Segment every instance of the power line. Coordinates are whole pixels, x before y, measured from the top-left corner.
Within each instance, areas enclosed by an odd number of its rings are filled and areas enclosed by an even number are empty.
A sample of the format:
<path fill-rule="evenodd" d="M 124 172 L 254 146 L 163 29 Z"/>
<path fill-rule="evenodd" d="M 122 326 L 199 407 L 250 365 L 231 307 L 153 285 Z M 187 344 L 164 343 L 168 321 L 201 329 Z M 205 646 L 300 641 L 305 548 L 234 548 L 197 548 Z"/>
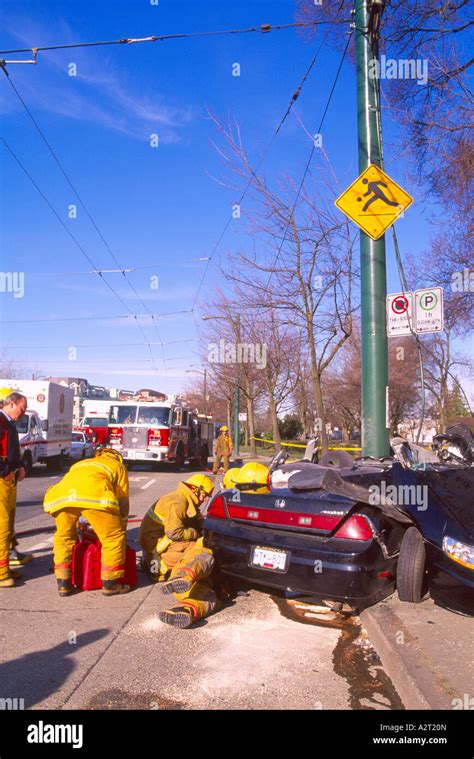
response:
<path fill-rule="evenodd" d="M 75 195 L 100 239 L 112 258 L 115 264 L 121 268 L 121 272 L 132 291 L 139 300 L 144 309 L 149 313 L 150 312 L 147 306 L 133 284 L 127 276 L 126 272 L 120 265 L 120 264 L 94 219 L 84 201 L 76 188 L 44 133 L 11 78 L 11 76 L 4 67 L 4 72 L 10 85 L 46 146 L 62 174 Z M 153 320 L 153 325 L 159 341 L 163 342 L 157 326 Z M 162 354 L 165 371 L 166 373 L 166 359 L 163 345 L 162 347 Z M 149 345 L 150 355 L 154 358 L 151 348 Z M 139 326 L 145 340 L 146 336 Z M 102 277 L 102 272 L 98 272 L 100 277 Z M 126 306 L 127 310 L 131 310 Z"/>
<path fill-rule="evenodd" d="M 3 137 L 0 137 L 3 143 L 18 164 L 41 196 L 67 233 L 71 238 L 89 263 L 95 268 L 97 268 L 93 261 L 67 226 L 47 197 L 43 192 L 26 168 L 22 163 L 13 150 Z M 148 339 L 142 327 L 138 321 L 138 315 L 134 314 L 127 304 L 105 278 L 100 274 L 100 279 L 120 302 L 129 313 L 131 318 L 134 318 L 137 327 L 142 335 L 145 345 L 147 345 L 155 368 L 157 369 L 154 357 L 151 348 L 148 344 Z M 49 320 L 35 319 L 33 320 L 16 320 L 18 323 L 23 322 L 32 322 L 47 321 Z M 153 319 L 154 315 L 150 313 L 146 314 Z M 3 323 L 8 323 L 8 321 L 3 321 Z"/>
<path fill-rule="evenodd" d="M 290 221 L 293 217 L 310 165 L 317 145 L 313 141 L 313 145 L 304 170 L 303 174 L 294 202 L 282 236 L 281 242 L 274 261 L 272 267 L 265 289 L 267 291 L 274 272 L 273 270 L 279 259 L 286 237 L 290 223 Z M 352 28 L 349 33 L 347 42 L 340 60 L 336 74 L 316 133 L 320 134 L 333 96 L 352 36 Z"/>
<path fill-rule="evenodd" d="M 19 49 L 1 50 L 0 54 L 6 54 L 33 53 L 36 63 L 36 57 L 38 52 L 50 51 L 66 49 L 82 48 L 115 45 L 131 44 L 151 42 L 161 42 L 173 39 L 194 38 L 255 33 L 267 33 L 271 31 L 276 31 L 293 28 L 305 28 L 334 23 L 331 21 L 315 21 L 311 22 L 300 22 L 278 25 L 263 24 L 259 26 L 255 26 L 242 29 L 236 29 L 220 30 L 205 32 L 181 33 L 158 36 L 154 35 L 142 38 L 123 38 L 114 40 L 44 46 L 37 46 Z M 5 63 L 15 63 L 10 61 Z"/>
<path fill-rule="evenodd" d="M 70 349 L 71 347 L 78 348 L 111 348 L 113 349 L 121 347 L 143 347 L 143 343 L 117 343 L 113 344 L 109 343 L 105 344 L 71 344 L 57 345 L 36 345 L 10 346 L 6 345 L 2 348 L 5 350 L 23 350 L 46 349 Z M 163 344 L 170 345 L 182 343 L 194 342 L 194 338 L 180 340 L 168 341 Z M 150 342 L 149 345 L 162 345 L 162 342 Z"/>
<path fill-rule="evenodd" d="M 130 273 L 147 269 L 156 268 L 157 263 L 140 266 L 127 267 L 116 269 L 95 269 L 86 271 L 60 272 L 48 272 L 42 271 L 38 272 L 32 271 L 25 271 L 24 275 L 39 277 L 58 277 L 107 274 L 116 274 Z M 185 259 L 178 263 L 171 260 L 167 261 L 160 258 L 160 267 L 167 264 L 174 267 L 183 266 L 191 262 L 203 262 L 208 260 L 208 257 L 200 257 L 198 258 Z"/>
<path fill-rule="evenodd" d="M 94 321 L 126 319 L 133 319 L 150 318 L 151 315 L 156 318 L 182 314 L 192 313 L 191 309 L 185 309 L 183 310 L 153 314 L 130 314 L 132 315 L 123 314 L 115 316 L 94 316 L 80 317 L 76 316 L 70 317 L 56 317 L 24 319 L 0 320 L 0 323 L 5 324 L 32 323 L 47 322 L 80 321 L 90 320 Z"/>
<path fill-rule="evenodd" d="M 324 36 L 322 41 L 295 91 L 292 96 L 286 111 L 278 124 L 264 153 L 257 164 L 256 168 L 251 170 L 252 175 L 249 179 L 238 201 L 237 205 L 241 205 L 252 183 L 253 178 L 257 178 L 257 174 L 268 155 L 273 144 L 299 95 L 312 69 L 329 34 L 329 29 Z M 233 217 L 230 215 L 208 259 L 196 293 L 192 303 L 194 308 L 205 280 L 210 264 L 226 233 L 229 227 Z"/>

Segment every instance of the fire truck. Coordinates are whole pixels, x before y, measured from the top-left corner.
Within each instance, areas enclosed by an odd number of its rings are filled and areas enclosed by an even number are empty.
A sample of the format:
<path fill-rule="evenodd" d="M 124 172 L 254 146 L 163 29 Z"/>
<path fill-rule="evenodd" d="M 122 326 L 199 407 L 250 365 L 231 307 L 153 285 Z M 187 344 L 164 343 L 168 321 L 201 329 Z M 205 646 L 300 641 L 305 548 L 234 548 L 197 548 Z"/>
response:
<path fill-rule="evenodd" d="M 205 468 L 213 446 L 214 434 L 214 424 L 211 419 L 187 408 L 182 402 L 169 400 L 161 401 L 142 399 L 148 397 L 141 393 L 141 400 L 125 401 L 111 401 L 108 426 L 108 445 L 119 451 L 128 464 L 135 462 L 163 462 L 174 463 L 177 469 L 183 468 L 186 460 Z"/>

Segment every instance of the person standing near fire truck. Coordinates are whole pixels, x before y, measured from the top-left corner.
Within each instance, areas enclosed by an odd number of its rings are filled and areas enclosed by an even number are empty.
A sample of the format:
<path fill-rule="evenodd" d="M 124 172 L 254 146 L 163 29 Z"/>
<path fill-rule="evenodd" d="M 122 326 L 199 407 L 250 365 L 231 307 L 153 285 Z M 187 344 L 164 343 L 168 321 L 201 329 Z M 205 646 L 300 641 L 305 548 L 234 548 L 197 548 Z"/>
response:
<path fill-rule="evenodd" d="M 226 425 L 220 427 L 220 434 L 215 443 L 214 457 L 213 474 L 217 474 L 222 460 L 224 461 L 224 473 L 228 472 L 230 457 L 232 455 L 233 447 L 233 443 L 228 433 L 229 429 Z"/>

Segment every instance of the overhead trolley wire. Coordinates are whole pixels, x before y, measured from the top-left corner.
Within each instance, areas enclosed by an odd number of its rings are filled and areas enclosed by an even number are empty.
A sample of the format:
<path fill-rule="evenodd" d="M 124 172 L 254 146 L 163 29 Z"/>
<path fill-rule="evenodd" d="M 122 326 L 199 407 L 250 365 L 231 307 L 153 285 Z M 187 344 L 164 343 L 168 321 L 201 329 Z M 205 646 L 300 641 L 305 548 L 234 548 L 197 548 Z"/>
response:
<path fill-rule="evenodd" d="M 122 38 L 114 40 L 86 42 L 87 43 L 74 43 L 44 46 L 34 46 L 18 49 L 0 50 L 0 55 L 26 53 L 33 53 L 36 59 L 37 52 L 42 52 L 68 49 L 130 44 L 153 42 L 162 42 L 174 39 L 200 38 L 255 33 L 268 33 L 272 31 L 276 31 L 293 28 L 307 28 L 322 25 L 332 24 L 332 21 L 315 21 L 311 22 L 298 22 L 287 24 L 274 25 L 266 24 L 240 29 L 219 30 L 204 32 L 178 33 L 165 35 L 153 35 L 141 38 Z"/>
<path fill-rule="evenodd" d="M 91 320 L 96 321 L 120 319 L 145 319 L 151 316 L 148 314 L 122 314 L 114 316 L 89 316 L 57 317 L 53 317 L 25 319 L 0 320 L 0 323 L 5 324 L 29 323 L 46 322 L 75 321 L 82 321 Z M 189 309 L 184 309 L 182 310 L 153 314 L 154 317 L 163 317 L 181 314 L 190 314 L 193 312 Z"/>
<path fill-rule="evenodd" d="M 3 69 L 9 83 L 33 124 L 68 184 L 84 210 L 88 218 L 114 262 L 120 269 L 125 280 L 146 311 L 152 315 L 147 306 L 133 284 L 128 277 L 126 271 L 120 264 L 94 219 L 84 201 L 67 173 L 53 148 L 11 78 L 11 76 L 5 69 Z M 152 317 L 152 323 L 160 343 L 163 343 L 160 333 L 156 324 Z M 162 354 L 166 378 L 166 359 L 163 344 L 162 345 Z M 98 275 L 103 278 L 103 271 L 97 270 Z M 154 358 L 150 345 L 148 346 L 152 358 Z M 145 340 L 146 337 L 140 327 Z M 131 310 L 126 306 L 129 311 Z"/>
<path fill-rule="evenodd" d="M 313 143 L 298 189 L 296 196 L 294 200 L 288 220 L 282 235 L 281 242 L 276 255 L 265 289 L 267 291 L 274 272 L 273 269 L 277 264 L 282 251 L 283 245 L 287 239 L 287 234 L 291 219 L 293 216 L 310 167 L 311 163 L 316 147 L 315 143 Z M 349 33 L 347 42 L 340 60 L 336 74 L 322 115 L 316 134 L 320 134 L 325 121 L 342 68 L 352 36 L 353 30 L 351 29 Z"/>
<path fill-rule="evenodd" d="M 322 41 L 295 91 L 292 96 L 287 109 L 276 128 L 267 146 L 263 155 L 258 162 L 256 168 L 251 170 L 252 175 L 248 181 L 237 203 L 241 205 L 252 183 L 252 179 L 257 176 L 258 172 L 269 153 L 277 136 L 290 113 L 294 104 L 298 98 L 304 85 L 308 78 L 310 73 L 314 66 L 330 31 L 329 29 L 324 36 Z M 212 250 L 207 262 L 193 301 L 193 310 L 195 306 L 210 266 L 211 262 L 221 243 L 231 223 L 233 217 L 230 215 L 219 237 Z"/>

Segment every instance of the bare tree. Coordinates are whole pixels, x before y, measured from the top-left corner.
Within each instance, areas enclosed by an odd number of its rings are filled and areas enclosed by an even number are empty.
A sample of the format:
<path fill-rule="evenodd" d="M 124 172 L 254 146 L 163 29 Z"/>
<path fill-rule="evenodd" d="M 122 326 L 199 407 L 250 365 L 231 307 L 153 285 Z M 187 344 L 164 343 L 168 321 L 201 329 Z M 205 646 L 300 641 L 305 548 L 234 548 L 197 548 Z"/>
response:
<path fill-rule="evenodd" d="M 323 187 L 310 191 L 297 187 L 291 177 L 284 177 L 274 189 L 254 171 L 242 144 L 238 125 L 230 126 L 226 130 L 216 117 L 212 117 L 227 147 L 227 153 L 217 148 L 232 172 L 251 188 L 254 203 L 252 212 L 247 214 L 249 231 L 262 249 L 261 253 L 240 253 L 227 256 L 226 275 L 241 291 L 250 293 L 256 320 L 266 319 L 268 309 L 275 313 L 281 325 L 290 324 L 304 335 L 309 357 L 311 382 L 323 449 L 327 449 L 327 440 L 324 403 L 321 384 L 323 375 L 352 331 L 353 297 L 353 244 L 347 221 L 335 212 L 332 202 L 334 195 L 334 179 L 323 157 L 317 173 L 330 184 L 331 194 Z M 292 201 L 296 197 L 300 197 L 297 204 Z"/>

